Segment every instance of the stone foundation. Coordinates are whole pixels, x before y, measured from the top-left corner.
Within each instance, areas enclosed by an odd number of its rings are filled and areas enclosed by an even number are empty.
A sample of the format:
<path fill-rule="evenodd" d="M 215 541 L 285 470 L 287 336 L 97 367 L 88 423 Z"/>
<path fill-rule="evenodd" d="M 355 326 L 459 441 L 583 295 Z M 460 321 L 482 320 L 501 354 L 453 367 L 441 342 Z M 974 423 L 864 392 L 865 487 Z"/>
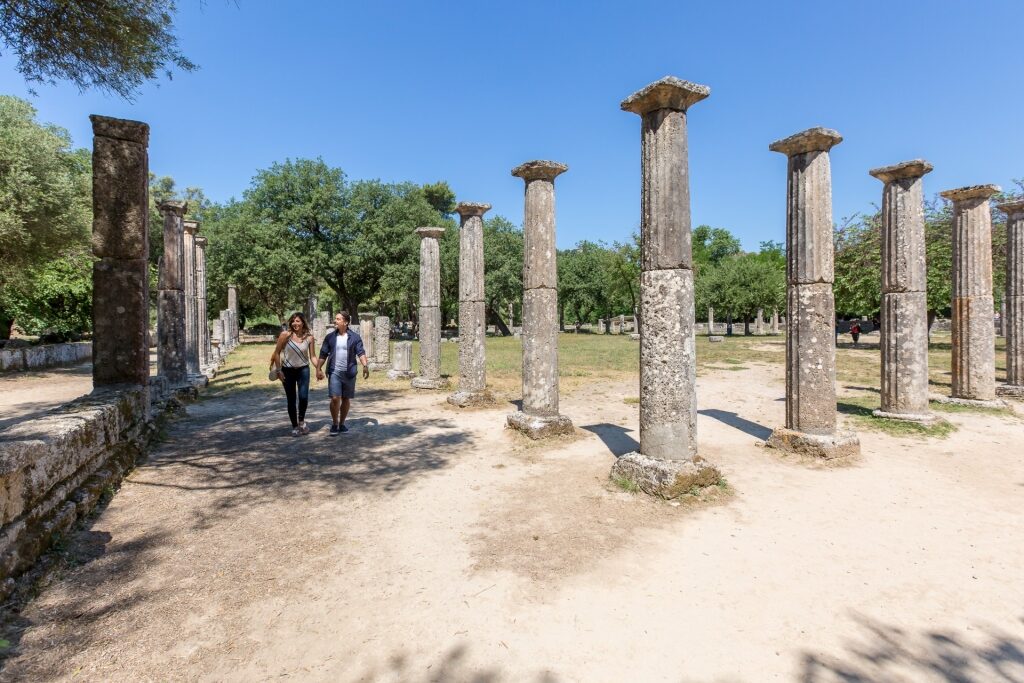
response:
<path fill-rule="evenodd" d="M 445 389 L 449 387 L 449 382 L 447 379 L 443 378 L 434 379 L 426 377 L 416 377 L 412 379 L 411 386 L 417 389 L 426 389 L 430 390 Z"/>
<path fill-rule="evenodd" d="M 90 360 L 92 356 L 92 342 L 77 342 L 75 343 L 51 344 L 0 349 L 0 372 L 13 372 L 71 365 Z"/>
<path fill-rule="evenodd" d="M 575 432 L 571 419 L 563 415 L 543 416 L 530 415 L 521 411 L 507 415 L 507 426 L 516 430 L 535 440 L 541 439 L 563 434 L 571 434 Z"/>
<path fill-rule="evenodd" d="M 941 420 L 933 414 L 929 413 L 920 413 L 922 414 L 889 412 L 877 409 L 871 412 L 876 417 L 893 420 L 899 420 L 913 422 L 928 426 L 938 423 Z"/>
<path fill-rule="evenodd" d="M 496 402 L 495 398 L 489 390 L 485 389 L 480 391 L 457 391 L 446 398 L 448 403 L 460 407 L 469 407 L 494 405 Z"/>
<path fill-rule="evenodd" d="M 967 407 L 988 408 L 1004 408 L 1009 407 L 1007 403 L 999 399 L 974 399 L 941 395 L 935 396 L 931 399 L 943 404 L 958 405 Z"/>
<path fill-rule="evenodd" d="M 415 373 L 409 370 L 399 370 L 393 368 L 387 371 L 387 376 L 390 380 L 407 379 L 413 377 Z"/>
<path fill-rule="evenodd" d="M 1002 396 L 1019 399 L 1024 399 L 1024 385 L 1019 385 L 1004 384 L 996 386 L 996 393 L 998 396 Z"/>
<path fill-rule="evenodd" d="M 838 432 L 832 435 L 813 435 L 781 427 L 774 430 L 766 442 L 766 446 L 798 455 L 810 456 L 816 458 L 828 460 L 858 456 L 860 452 L 859 438 L 853 432 Z"/>
<path fill-rule="evenodd" d="M 639 453 L 633 452 L 618 458 L 612 466 L 610 477 L 613 480 L 622 480 L 634 484 L 644 493 L 670 500 L 686 493 L 694 493 L 703 488 L 721 483 L 723 479 L 718 469 L 697 455 L 693 459 L 675 460 L 665 460 L 650 458 Z"/>

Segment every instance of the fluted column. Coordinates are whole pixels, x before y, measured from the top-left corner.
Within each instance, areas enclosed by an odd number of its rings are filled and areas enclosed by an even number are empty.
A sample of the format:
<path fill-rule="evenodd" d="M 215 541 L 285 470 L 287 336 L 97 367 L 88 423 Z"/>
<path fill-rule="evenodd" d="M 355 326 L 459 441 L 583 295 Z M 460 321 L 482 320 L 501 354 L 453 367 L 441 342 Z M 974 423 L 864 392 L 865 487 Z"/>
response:
<path fill-rule="evenodd" d="M 696 362 L 694 328 L 694 294 L 687 128 L 687 109 L 710 95 L 709 87 L 668 76 L 641 89 L 621 102 L 621 109 L 641 116 L 641 219 L 639 452 L 619 457 L 612 468 L 611 478 L 630 480 L 646 492 L 667 498 L 680 494 L 682 487 L 716 483 L 721 477 L 716 468 L 696 457 Z"/>
<path fill-rule="evenodd" d="M 455 207 L 461 218 L 460 233 L 459 277 L 459 370 L 460 374 L 458 390 L 447 399 L 450 404 L 461 406 L 490 403 L 494 399 L 486 389 L 485 358 L 486 321 L 485 316 L 483 227 L 483 215 L 491 208 L 490 204 L 483 203 L 461 202 Z"/>
<path fill-rule="evenodd" d="M 229 329 L 227 330 L 230 340 L 230 345 L 232 349 L 238 344 L 240 333 L 238 324 L 239 318 L 239 305 L 237 287 L 233 284 L 227 284 L 228 292 L 227 296 L 229 316 Z"/>
<path fill-rule="evenodd" d="M 386 370 L 390 368 L 391 359 L 390 358 L 390 320 L 389 316 L 376 316 L 373 325 L 373 347 L 374 355 L 369 358 L 369 368 L 376 370 Z"/>
<path fill-rule="evenodd" d="M 210 373 L 212 362 L 206 292 L 207 287 L 206 264 L 206 249 L 209 242 L 205 236 L 196 236 L 195 241 L 197 318 L 198 334 L 197 338 L 200 370 L 204 373 Z"/>
<path fill-rule="evenodd" d="M 873 169 L 869 173 L 883 182 L 881 252 L 881 289 L 882 293 L 880 342 L 881 352 L 881 408 L 874 412 L 875 416 L 921 422 L 935 421 L 928 406 L 928 349 L 925 235 L 923 177 L 934 168 L 926 161 L 917 159 L 890 166 Z"/>
<path fill-rule="evenodd" d="M 187 383 L 186 346 L 185 334 L 186 316 L 184 285 L 184 240 L 183 217 L 188 208 L 184 201 L 164 201 L 158 207 L 163 219 L 163 239 L 164 251 L 160 262 L 157 327 L 158 373 L 166 378 L 170 387 L 178 387 Z"/>
<path fill-rule="evenodd" d="M 714 308 L 709 306 L 707 315 L 708 321 L 708 327 L 707 332 L 708 336 L 714 336 Z"/>
<path fill-rule="evenodd" d="M 997 208 L 1006 214 L 1006 285 L 1004 301 L 1005 312 L 1002 322 L 1006 343 L 1006 383 L 997 387 L 997 394 L 1020 398 L 1024 397 L 1024 199 L 998 204 Z"/>
<path fill-rule="evenodd" d="M 953 260 L 952 287 L 952 367 L 951 400 L 960 403 L 1002 405 L 995 397 L 995 354 L 994 303 L 992 291 L 991 219 L 989 198 L 1001 190 L 996 185 L 980 185 L 946 191 L 939 194 L 953 203 L 953 219 L 952 252 Z"/>
<path fill-rule="evenodd" d="M 419 361 L 419 375 L 412 379 L 411 385 L 415 388 L 424 389 L 438 389 L 444 385 L 440 371 L 441 314 L 440 309 L 440 251 L 439 240 L 445 231 L 442 227 L 421 227 L 415 230 L 420 239 L 419 306 L 418 313 Z"/>
<path fill-rule="evenodd" d="M 524 163 L 512 170 L 512 175 L 525 181 L 524 240 L 522 331 L 523 362 L 522 369 L 522 410 L 507 416 L 507 424 L 534 439 L 574 432 L 570 418 L 559 414 L 558 339 L 559 327 L 557 282 L 557 262 L 554 179 L 567 170 L 567 166 L 557 162 L 537 160 Z"/>
<path fill-rule="evenodd" d="M 185 321 L 186 361 L 188 375 L 200 375 L 200 370 L 198 344 L 198 320 L 196 254 L 195 240 L 198 224 L 194 221 L 185 220 L 184 225 L 184 267 Z"/>
<path fill-rule="evenodd" d="M 149 376 L 148 209 L 148 153 L 149 127 L 145 123 L 94 115 L 90 117 L 93 129 L 92 184 L 93 208 L 92 247 L 95 260 L 93 267 L 93 386 L 123 384 L 148 387 Z"/>
<path fill-rule="evenodd" d="M 787 327 L 786 350 L 786 427 L 776 429 L 768 440 L 769 446 L 824 458 L 850 456 L 859 453 L 859 441 L 855 434 L 837 432 L 835 372 L 834 254 L 829 150 L 843 139 L 834 129 L 812 128 L 771 144 L 768 149 L 787 155 Z"/>

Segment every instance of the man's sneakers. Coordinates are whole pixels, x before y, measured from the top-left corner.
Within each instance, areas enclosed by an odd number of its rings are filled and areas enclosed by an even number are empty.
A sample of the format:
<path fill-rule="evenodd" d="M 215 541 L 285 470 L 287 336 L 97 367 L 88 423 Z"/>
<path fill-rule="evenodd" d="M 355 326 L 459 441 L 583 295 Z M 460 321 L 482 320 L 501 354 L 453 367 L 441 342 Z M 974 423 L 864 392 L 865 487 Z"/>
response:
<path fill-rule="evenodd" d="M 339 427 L 339 431 L 342 432 L 348 432 L 349 430 L 349 428 L 343 424 Z"/>
<path fill-rule="evenodd" d="M 340 432 L 339 426 L 336 424 L 332 424 L 332 426 L 330 430 L 330 436 L 337 436 Z"/>

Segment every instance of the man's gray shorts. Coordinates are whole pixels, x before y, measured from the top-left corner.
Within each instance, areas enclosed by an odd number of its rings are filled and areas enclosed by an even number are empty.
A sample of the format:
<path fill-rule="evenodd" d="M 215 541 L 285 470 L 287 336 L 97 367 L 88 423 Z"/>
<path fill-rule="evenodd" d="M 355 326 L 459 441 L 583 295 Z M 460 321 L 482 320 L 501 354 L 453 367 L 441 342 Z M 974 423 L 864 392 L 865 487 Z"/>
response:
<path fill-rule="evenodd" d="M 354 398 L 356 381 L 356 377 L 349 377 L 344 373 L 332 373 L 329 378 L 329 397 Z"/>

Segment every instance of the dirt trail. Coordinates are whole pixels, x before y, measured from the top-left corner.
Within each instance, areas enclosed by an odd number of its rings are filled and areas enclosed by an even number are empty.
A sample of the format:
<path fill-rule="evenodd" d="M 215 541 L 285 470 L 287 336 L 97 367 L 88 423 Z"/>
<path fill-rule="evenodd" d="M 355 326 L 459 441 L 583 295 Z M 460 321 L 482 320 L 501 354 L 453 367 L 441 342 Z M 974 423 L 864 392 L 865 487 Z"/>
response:
<path fill-rule="evenodd" d="M 862 432 L 864 458 L 847 468 L 813 468 L 787 461 L 755 444 L 784 418 L 780 368 L 754 365 L 744 372 L 713 371 L 699 379 L 701 453 L 722 467 L 734 494 L 718 505 L 673 507 L 615 490 L 606 483 L 612 459 L 635 448 L 638 406 L 622 401 L 639 393 L 636 384 L 604 383 L 563 398 L 563 409 L 579 428 L 579 437 L 538 448 L 503 430 L 503 410 L 459 413 L 443 406 L 443 395 L 372 390 L 359 393 L 348 437 L 329 438 L 323 389 L 314 390 L 311 415 L 317 432 L 300 440 L 286 436 L 283 396 L 257 391 L 201 401 L 171 427 L 167 440 L 128 480 L 106 510 L 70 546 L 82 563 L 45 589 L 24 613 L 2 676 L 8 680 L 165 680 L 516 681 L 657 681 L 1024 680 L 1024 504 L 1024 421 L 996 416 L 951 414 L 961 429 L 945 440 L 927 442 Z"/>

